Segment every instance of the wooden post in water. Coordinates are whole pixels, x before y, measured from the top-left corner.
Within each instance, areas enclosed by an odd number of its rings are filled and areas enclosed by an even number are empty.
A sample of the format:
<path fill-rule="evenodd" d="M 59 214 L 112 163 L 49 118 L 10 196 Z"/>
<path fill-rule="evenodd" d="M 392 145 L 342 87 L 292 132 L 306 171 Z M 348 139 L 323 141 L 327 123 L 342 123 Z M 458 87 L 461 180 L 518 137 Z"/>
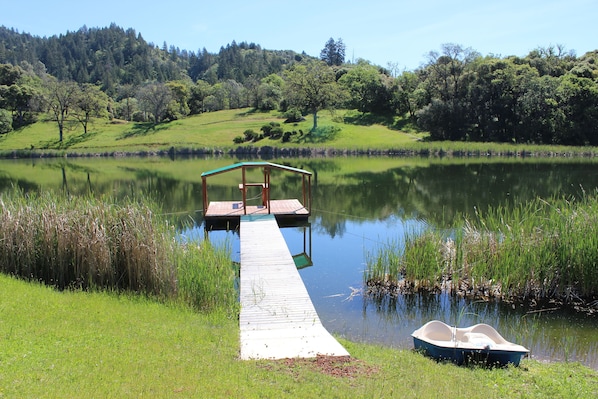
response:
<path fill-rule="evenodd" d="M 247 215 L 246 196 L 246 171 L 244 166 L 240 169 L 242 169 L 242 199 L 244 211 L 244 215 Z"/>
<path fill-rule="evenodd" d="M 202 176 L 202 189 L 203 209 L 203 214 L 204 218 L 207 212 L 208 206 L 207 184 L 207 180 L 206 176 Z"/>

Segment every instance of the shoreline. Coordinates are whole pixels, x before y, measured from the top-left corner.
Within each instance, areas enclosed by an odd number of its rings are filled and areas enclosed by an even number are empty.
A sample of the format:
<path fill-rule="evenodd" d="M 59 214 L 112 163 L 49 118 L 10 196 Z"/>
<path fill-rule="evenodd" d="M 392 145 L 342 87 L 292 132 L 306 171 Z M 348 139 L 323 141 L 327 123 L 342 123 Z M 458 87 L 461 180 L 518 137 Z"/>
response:
<path fill-rule="evenodd" d="M 242 146 L 235 148 L 206 148 L 172 147 L 168 149 L 127 151 L 114 149 L 115 150 L 92 152 L 65 150 L 59 150 L 43 151 L 34 149 L 28 150 L 8 150 L 0 152 L 0 159 L 62 158 L 123 157 L 144 157 L 209 156 L 238 156 L 263 158 L 282 157 L 327 157 L 360 156 L 414 157 L 449 158 L 488 158 L 492 157 L 513 158 L 598 158 L 598 147 L 594 150 L 581 149 L 577 151 L 572 149 L 568 151 L 515 149 L 511 150 L 480 150 L 476 149 L 466 150 L 461 149 L 455 150 L 440 148 L 432 144 L 427 148 L 414 149 L 404 148 L 376 149 L 355 149 L 327 147 L 309 147 L 283 148 L 268 146 Z"/>

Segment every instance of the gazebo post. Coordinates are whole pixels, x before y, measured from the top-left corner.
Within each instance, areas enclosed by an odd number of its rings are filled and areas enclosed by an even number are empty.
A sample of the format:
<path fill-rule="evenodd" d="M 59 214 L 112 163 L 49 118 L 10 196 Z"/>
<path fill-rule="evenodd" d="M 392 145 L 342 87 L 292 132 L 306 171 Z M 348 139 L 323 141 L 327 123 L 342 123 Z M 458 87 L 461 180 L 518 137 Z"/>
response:
<path fill-rule="evenodd" d="M 308 193 L 309 201 L 308 214 L 311 215 L 312 198 L 311 181 L 311 175 L 312 174 L 308 175 L 308 187 L 309 195 Z"/>
<path fill-rule="evenodd" d="M 246 171 L 245 166 L 242 166 L 242 199 L 244 211 L 244 215 L 247 215 L 246 196 Z"/>
<path fill-rule="evenodd" d="M 206 176 L 202 176 L 202 190 L 203 210 L 204 218 L 207 212 L 208 204 L 207 185 L 207 180 Z"/>
<path fill-rule="evenodd" d="M 268 212 L 268 214 L 271 214 L 270 193 L 270 168 L 268 167 L 264 167 L 264 185 L 263 189 L 265 193 L 265 204 L 263 205 L 267 206 Z"/>

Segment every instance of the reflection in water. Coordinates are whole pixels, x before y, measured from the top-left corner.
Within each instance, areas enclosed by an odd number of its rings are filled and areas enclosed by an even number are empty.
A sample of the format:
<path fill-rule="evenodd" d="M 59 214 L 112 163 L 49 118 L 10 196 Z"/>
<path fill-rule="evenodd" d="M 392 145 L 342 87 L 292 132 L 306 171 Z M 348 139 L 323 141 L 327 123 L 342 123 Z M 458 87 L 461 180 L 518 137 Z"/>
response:
<path fill-rule="evenodd" d="M 595 192 L 598 185 L 598 170 L 595 160 L 574 160 L 468 159 L 446 160 L 418 158 L 356 158 L 284 159 L 271 161 L 313 171 L 313 214 L 310 227 L 309 256 L 314 265 L 303 269 L 300 273 L 323 323 L 332 332 L 357 341 L 381 343 L 394 347 L 413 348 L 411 333 L 430 319 L 439 319 L 449 324 L 464 326 L 482 322 L 493 325 L 507 339 L 530 348 L 533 357 L 557 360 L 578 360 L 598 369 L 598 317 L 556 311 L 536 312 L 522 307 L 490 302 L 472 302 L 443 295 L 409 295 L 378 300 L 363 297 L 361 293 L 366 254 L 391 242 L 401 242 L 405 232 L 427 225 L 445 227 L 458 215 L 471 214 L 475 207 L 479 210 L 521 202 L 537 197 L 578 195 L 582 191 Z M 162 205 L 164 211 L 183 235 L 203 240 L 202 217 L 201 172 L 236 163 L 236 159 L 219 157 L 196 159 L 138 158 L 114 159 L 0 160 L 0 193 L 18 187 L 24 190 L 55 190 L 75 195 L 148 196 Z M 239 194 L 237 178 L 215 178 L 210 183 L 210 200 L 229 200 Z M 289 174 L 273 177 L 272 199 L 284 198 L 300 190 L 301 180 Z M 282 232 L 293 254 L 307 253 L 303 229 L 286 227 Z M 209 233 L 210 241 L 230 246 L 234 260 L 239 261 L 238 233 L 213 231 Z"/>

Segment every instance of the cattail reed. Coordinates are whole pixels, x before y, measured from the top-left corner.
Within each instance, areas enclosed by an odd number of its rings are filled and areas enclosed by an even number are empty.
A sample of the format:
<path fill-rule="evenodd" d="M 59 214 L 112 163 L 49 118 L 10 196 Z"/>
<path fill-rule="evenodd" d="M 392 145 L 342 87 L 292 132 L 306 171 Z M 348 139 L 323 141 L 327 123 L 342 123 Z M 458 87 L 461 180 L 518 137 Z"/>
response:
<path fill-rule="evenodd" d="M 112 198 L 70 197 L 50 192 L 25 194 L 18 190 L 0 195 L 0 271 L 24 278 L 43 282 L 61 289 L 71 288 L 133 292 L 165 299 L 179 300 L 179 290 L 191 306 L 204 310 L 234 304 L 234 273 L 229 256 L 208 246 L 203 250 L 191 250 L 191 245 L 181 243 L 174 228 L 161 216 L 157 206 L 145 200 L 137 201 L 130 199 L 118 202 Z M 203 282 L 199 285 L 188 284 L 190 271 L 195 271 L 194 279 Z"/>
<path fill-rule="evenodd" d="M 574 303 L 583 299 L 595 298 L 598 294 L 598 196 L 584 194 L 581 198 L 573 199 L 559 198 L 548 200 L 538 199 L 511 207 L 492 208 L 484 213 L 477 211 L 474 218 L 458 221 L 449 233 L 429 228 L 423 232 L 410 232 L 406 234 L 404 247 L 384 248 L 375 256 L 370 256 L 364 278 L 370 289 L 374 290 L 390 277 L 403 282 L 396 287 L 410 291 L 442 289 L 458 295 L 511 300 L 542 300 L 553 299 Z M 397 276 L 396 270 L 402 270 Z"/>

